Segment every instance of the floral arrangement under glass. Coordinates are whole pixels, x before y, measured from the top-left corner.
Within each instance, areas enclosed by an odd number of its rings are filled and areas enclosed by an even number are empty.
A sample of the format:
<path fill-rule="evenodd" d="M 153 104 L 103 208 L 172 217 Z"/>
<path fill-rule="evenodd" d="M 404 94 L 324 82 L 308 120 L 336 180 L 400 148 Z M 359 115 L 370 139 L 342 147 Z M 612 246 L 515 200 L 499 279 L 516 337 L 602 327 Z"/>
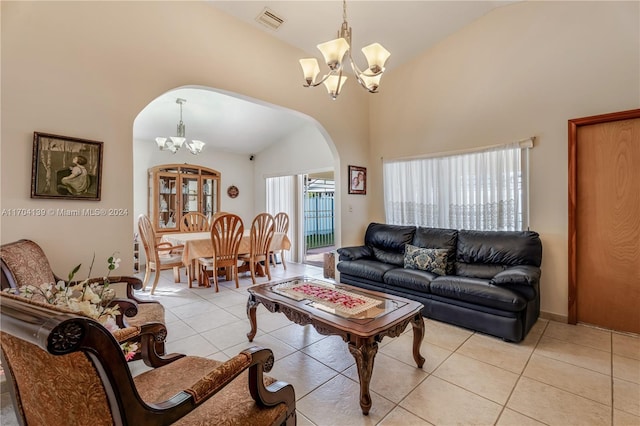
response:
<path fill-rule="evenodd" d="M 68 274 L 68 281 L 59 281 L 55 283 L 43 283 L 38 286 L 28 285 L 17 288 L 4 289 L 4 291 L 39 302 L 43 302 L 93 318 L 99 322 L 112 333 L 119 328 L 115 320 L 116 316 L 120 315 L 119 305 L 111 303 L 115 296 L 115 291 L 110 286 L 109 277 L 112 271 L 118 268 L 121 259 L 115 257 L 115 253 L 107 259 L 108 265 L 108 274 L 100 281 L 89 281 L 95 260 L 95 254 L 92 260 L 87 279 L 79 282 L 72 281 L 81 267 L 80 263 Z M 134 342 L 125 342 L 120 345 L 127 361 L 131 360 L 136 354 L 139 348 L 138 344 Z"/>

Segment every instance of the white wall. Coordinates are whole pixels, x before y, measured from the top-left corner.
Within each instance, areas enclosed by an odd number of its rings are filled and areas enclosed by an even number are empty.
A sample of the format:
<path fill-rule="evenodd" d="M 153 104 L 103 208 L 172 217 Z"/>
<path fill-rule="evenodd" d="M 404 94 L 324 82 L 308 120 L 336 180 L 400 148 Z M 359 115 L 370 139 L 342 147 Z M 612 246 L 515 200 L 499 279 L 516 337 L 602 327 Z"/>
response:
<path fill-rule="evenodd" d="M 61 208 L 128 208 L 128 217 L 2 217 L 0 241 L 4 243 L 29 237 L 42 245 L 57 273 L 64 274 L 78 262 L 89 263 L 93 252 L 97 254 L 96 275 L 107 271 L 100 261 L 117 249 L 122 256 L 121 273 L 131 273 L 133 264 L 132 230 L 136 208 L 133 203 L 133 123 L 137 115 L 149 102 L 168 90 L 187 85 L 199 85 L 233 92 L 304 113 L 317 120 L 331 137 L 342 160 L 350 164 L 366 157 L 368 150 L 367 94 L 348 82 L 340 99 L 334 103 L 321 88 L 309 90 L 302 87 L 298 60 L 304 53 L 224 14 L 204 2 L 0 2 L 2 57 L 2 114 L 0 174 L 1 207 L 6 209 Z M 30 199 L 32 136 L 35 131 L 104 141 L 102 200 L 97 202 Z M 337 226 L 346 222 L 344 234 L 349 241 L 361 238 L 362 220 L 351 217 L 342 205 Z M 224 186 L 230 184 L 231 172 L 223 172 Z M 335 170 L 338 181 L 345 171 Z M 364 205 L 369 201 L 363 197 L 359 202 Z"/>
<path fill-rule="evenodd" d="M 264 211 L 266 204 L 266 177 L 287 176 L 333 169 L 335 161 L 332 154 L 333 142 L 326 140 L 324 135 L 320 132 L 315 123 L 310 122 L 309 125 L 304 126 L 276 144 L 255 156 L 255 163 L 256 213 Z"/>
<path fill-rule="evenodd" d="M 536 135 L 535 147 L 531 152 L 531 229 L 540 233 L 543 244 L 541 291 L 542 310 L 560 316 L 567 316 L 568 161 L 567 150 L 567 123 L 569 119 L 636 108 L 640 107 L 640 2 L 521 2 L 495 10 L 442 42 L 436 47 L 386 76 L 379 94 L 371 100 L 371 131 L 370 184 L 381 188 L 381 159 L 449 151 L 509 142 Z M 372 193 L 372 220 L 384 220 L 382 194 Z"/>

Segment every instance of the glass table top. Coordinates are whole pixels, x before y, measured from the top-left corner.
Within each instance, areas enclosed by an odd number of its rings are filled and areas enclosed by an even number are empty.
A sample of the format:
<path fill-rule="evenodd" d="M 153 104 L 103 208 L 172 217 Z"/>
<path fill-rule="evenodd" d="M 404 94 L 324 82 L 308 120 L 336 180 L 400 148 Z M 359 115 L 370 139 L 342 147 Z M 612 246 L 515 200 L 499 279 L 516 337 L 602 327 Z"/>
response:
<path fill-rule="evenodd" d="M 267 290 L 295 301 L 305 303 L 309 306 L 347 319 L 373 319 L 394 311 L 406 305 L 407 303 L 389 298 L 380 297 L 360 291 L 354 287 L 324 281 L 306 277 L 301 277 L 267 286 Z"/>

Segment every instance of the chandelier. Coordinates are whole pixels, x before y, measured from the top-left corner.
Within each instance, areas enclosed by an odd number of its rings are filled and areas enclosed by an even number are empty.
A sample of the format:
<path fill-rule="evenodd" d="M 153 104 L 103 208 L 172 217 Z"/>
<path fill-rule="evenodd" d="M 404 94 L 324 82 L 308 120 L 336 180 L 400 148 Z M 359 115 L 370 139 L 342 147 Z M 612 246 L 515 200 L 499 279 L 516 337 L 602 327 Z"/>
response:
<path fill-rule="evenodd" d="M 183 145 L 193 154 L 196 155 L 201 152 L 205 144 L 199 140 L 193 140 L 187 141 L 185 137 L 185 126 L 182 119 L 182 108 L 186 100 L 178 97 L 175 102 L 180 105 L 180 120 L 177 126 L 177 136 L 168 137 L 156 137 L 155 139 L 158 146 L 161 151 L 166 150 L 175 154 Z"/>
<path fill-rule="evenodd" d="M 377 93 L 381 77 L 385 70 L 384 66 L 391 53 L 378 43 L 374 43 L 361 49 L 368 61 L 368 70 L 362 71 L 358 68 L 351 55 L 351 41 L 352 31 L 347 21 L 346 0 L 343 0 L 343 22 L 338 34 L 338 38 L 318 45 L 317 46 L 321 52 L 330 71 L 316 82 L 320 69 L 316 58 L 305 58 L 299 60 L 303 70 L 305 81 L 304 87 L 315 87 L 323 83 L 334 101 L 340 93 L 343 85 L 347 79 L 343 74 L 343 62 L 346 53 L 357 81 L 362 87 L 372 93 Z"/>

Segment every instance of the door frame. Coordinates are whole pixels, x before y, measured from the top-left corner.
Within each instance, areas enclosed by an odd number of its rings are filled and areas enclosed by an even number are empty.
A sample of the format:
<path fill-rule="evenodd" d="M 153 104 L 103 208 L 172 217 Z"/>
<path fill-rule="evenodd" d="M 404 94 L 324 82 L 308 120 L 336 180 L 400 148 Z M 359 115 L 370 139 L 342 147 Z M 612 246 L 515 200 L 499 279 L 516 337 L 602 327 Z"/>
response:
<path fill-rule="evenodd" d="M 630 110 L 593 116 L 568 120 L 568 155 L 569 159 L 568 172 L 568 267 L 568 324 L 577 324 L 577 295 L 578 291 L 577 284 L 577 237 L 576 233 L 577 217 L 577 157 L 578 143 L 577 136 L 579 127 L 631 119 L 635 119 L 640 118 L 640 109 Z"/>

